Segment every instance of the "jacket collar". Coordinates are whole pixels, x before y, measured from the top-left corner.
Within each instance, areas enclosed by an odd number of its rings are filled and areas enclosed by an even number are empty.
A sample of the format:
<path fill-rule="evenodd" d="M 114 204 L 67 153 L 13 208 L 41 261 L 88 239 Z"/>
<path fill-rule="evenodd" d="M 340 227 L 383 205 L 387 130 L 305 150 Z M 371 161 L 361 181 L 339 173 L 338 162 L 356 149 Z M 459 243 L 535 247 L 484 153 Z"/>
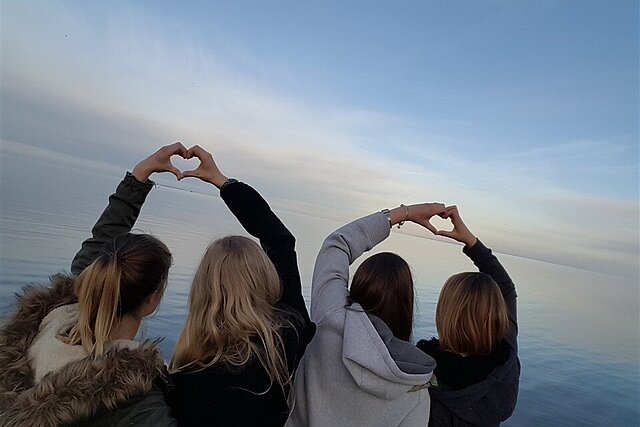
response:
<path fill-rule="evenodd" d="M 4 323 L 0 330 L 0 425 L 24 425 L 31 424 L 62 425 L 94 417 L 100 412 L 112 410 L 138 396 L 146 394 L 150 390 L 156 380 L 164 378 L 164 364 L 154 343 L 144 343 L 135 349 L 112 349 L 100 357 L 89 356 L 70 363 L 60 369 L 45 376 L 39 384 L 34 385 L 34 375 L 28 359 L 28 351 L 37 333 L 40 323 L 49 311 L 59 306 L 75 302 L 76 298 L 73 292 L 73 278 L 66 276 L 54 276 L 50 287 L 29 286 L 25 288 L 22 295 L 18 296 L 15 314 Z"/>

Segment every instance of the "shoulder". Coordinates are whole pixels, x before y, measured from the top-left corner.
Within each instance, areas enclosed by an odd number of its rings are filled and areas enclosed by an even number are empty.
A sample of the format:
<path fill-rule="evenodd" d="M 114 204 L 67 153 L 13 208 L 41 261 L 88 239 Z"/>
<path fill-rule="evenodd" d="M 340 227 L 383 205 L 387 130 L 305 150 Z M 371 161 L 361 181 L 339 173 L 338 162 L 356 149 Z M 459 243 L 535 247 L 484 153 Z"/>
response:
<path fill-rule="evenodd" d="M 67 424 L 95 418 L 98 413 L 107 417 L 114 416 L 121 410 L 125 413 L 127 408 L 139 405 L 141 401 L 154 402 L 154 409 L 146 415 L 150 418 L 168 411 L 160 393 L 150 394 L 151 398 L 147 400 L 157 378 L 163 376 L 163 364 L 155 345 L 143 344 L 137 349 L 114 349 L 107 352 L 104 356 L 96 358 L 89 356 L 69 363 L 43 377 L 40 383 L 27 389 L 19 390 L 15 397 L 16 404 L 11 406 L 11 413 L 5 413 L 6 419 L 49 420 L 50 424 Z"/>
<path fill-rule="evenodd" d="M 176 426 L 177 422 L 171 414 L 171 410 L 166 401 L 164 393 L 161 387 L 155 386 L 145 394 L 130 399 L 126 404 L 120 406 L 113 410 L 102 412 L 96 418 L 87 420 L 86 425 L 131 426 Z"/>

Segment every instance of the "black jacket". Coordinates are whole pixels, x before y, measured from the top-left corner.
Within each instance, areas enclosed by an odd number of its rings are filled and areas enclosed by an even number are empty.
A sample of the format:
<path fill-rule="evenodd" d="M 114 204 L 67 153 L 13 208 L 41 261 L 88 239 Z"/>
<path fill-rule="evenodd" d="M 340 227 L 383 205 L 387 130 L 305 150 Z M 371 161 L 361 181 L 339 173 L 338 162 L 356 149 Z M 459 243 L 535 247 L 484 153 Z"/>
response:
<path fill-rule="evenodd" d="M 431 405 L 429 427 L 452 426 L 497 426 L 511 416 L 515 408 L 519 387 L 520 363 L 517 354 L 517 311 L 515 286 L 508 274 L 491 251 L 478 240 L 476 244 L 470 248 L 465 247 L 464 252 L 471 259 L 481 272 L 490 275 L 499 286 L 507 307 L 510 327 L 504 342 L 495 356 L 500 363 L 483 378 L 476 382 L 463 388 L 456 388 L 441 384 L 430 389 Z M 438 365 L 438 352 L 434 350 L 433 341 L 420 340 L 417 346 L 435 358 Z M 436 378 L 438 374 L 438 368 L 436 368 Z M 481 365 L 487 364 L 483 361 Z"/>
<path fill-rule="evenodd" d="M 254 360 L 240 369 L 231 371 L 223 366 L 215 366 L 195 371 L 181 371 L 171 375 L 175 386 L 168 400 L 181 426 L 282 426 L 288 417 L 287 392 L 276 383 L 271 384 L 267 373 L 258 361 Z M 280 331 L 283 338 L 289 373 L 293 375 L 307 345 L 315 333 L 315 325 L 310 320 L 303 298 L 295 248 L 295 238 L 269 207 L 266 201 L 252 187 L 240 182 L 227 184 L 221 191 L 221 197 L 248 233 L 259 239 L 262 247 L 275 266 L 283 286 L 283 294 L 277 305 L 286 311 L 292 312 L 291 320 L 294 326 Z"/>

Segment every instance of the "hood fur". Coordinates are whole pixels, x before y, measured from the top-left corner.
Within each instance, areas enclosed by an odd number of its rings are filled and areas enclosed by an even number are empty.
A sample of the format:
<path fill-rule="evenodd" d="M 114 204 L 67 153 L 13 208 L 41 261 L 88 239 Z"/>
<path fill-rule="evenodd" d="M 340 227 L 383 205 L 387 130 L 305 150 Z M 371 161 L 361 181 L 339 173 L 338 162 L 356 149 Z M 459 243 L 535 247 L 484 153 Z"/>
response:
<path fill-rule="evenodd" d="M 136 397 L 148 393 L 156 380 L 164 378 L 164 364 L 154 343 L 144 343 L 135 349 L 112 349 L 100 357 L 89 356 L 66 365 L 59 370 L 46 375 L 38 385 L 34 385 L 34 375 L 28 359 L 28 351 L 43 318 L 53 309 L 62 305 L 77 302 L 73 290 L 73 278 L 59 275 L 52 277 L 52 287 L 27 286 L 17 298 L 16 313 L 6 321 L 0 329 L 0 426 L 48 426 L 69 424 L 93 417 L 102 412 L 112 410 Z"/>
<path fill-rule="evenodd" d="M 51 278 L 51 287 L 32 285 L 25 286 L 21 294 L 16 294 L 16 310 L 12 316 L 4 320 L 0 329 L 0 409 L 5 407 L 7 401 L 11 401 L 19 393 L 33 386 L 34 375 L 28 359 L 28 350 L 37 334 L 39 326 L 45 316 L 53 309 L 59 306 L 76 302 L 77 298 L 74 293 L 73 277 L 62 275 L 56 275 Z"/>

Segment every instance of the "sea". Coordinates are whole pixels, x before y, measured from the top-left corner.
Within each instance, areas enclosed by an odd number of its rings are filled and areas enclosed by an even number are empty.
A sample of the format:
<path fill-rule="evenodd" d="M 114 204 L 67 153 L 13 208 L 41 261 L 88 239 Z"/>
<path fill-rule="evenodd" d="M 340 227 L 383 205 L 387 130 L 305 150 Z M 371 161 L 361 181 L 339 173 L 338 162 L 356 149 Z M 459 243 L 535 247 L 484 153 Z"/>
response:
<path fill-rule="evenodd" d="M 639 289 L 638 277 L 617 276 L 495 252 L 515 282 L 518 295 L 519 347 L 522 370 L 518 403 L 514 413 L 504 426 L 640 426 Z M 69 270 L 72 258 L 91 229 L 126 170 L 106 163 L 85 160 L 43 149 L 31 149 L 3 142 L 0 147 L 0 315 L 6 318 L 12 311 L 16 292 L 25 284 L 48 284 L 49 275 Z M 159 175 L 134 229 L 155 235 L 168 245 L 174 256 L 167 291 L 157 312 L 145 320 L 139 338 L 162 338 L 161 347 L 165 359 L 169 360 L 186 315 L 190 283 L 201 256 L 210 241 L 229 234 L 247 235 L 211 186 L 183 187 L 167 177 Z M 434 320 L 435 306 L 441 286 L 449 275 L 462 271 L 474 271 L 474 266 L 462 253 L 460 245 L 441 242 L 406 226 L 392 232 L 391 236 L 372 251 L 393 251 L 404 257 L 412 267 L 417 291 L 417 307 L 413 340 L 436 336 Z M 314 261 L 323 239 L 346 221 L 314 215 L 313 211 L 294 210 L 285 198 L 270 198 L 257 182 L 251 182 L 264 196 L 297 238 L 297 249 L 305 299 L 310 304 L 310 285 Z M 485 244 L 491 248 L 491 236 L 480 236 Z"/>

